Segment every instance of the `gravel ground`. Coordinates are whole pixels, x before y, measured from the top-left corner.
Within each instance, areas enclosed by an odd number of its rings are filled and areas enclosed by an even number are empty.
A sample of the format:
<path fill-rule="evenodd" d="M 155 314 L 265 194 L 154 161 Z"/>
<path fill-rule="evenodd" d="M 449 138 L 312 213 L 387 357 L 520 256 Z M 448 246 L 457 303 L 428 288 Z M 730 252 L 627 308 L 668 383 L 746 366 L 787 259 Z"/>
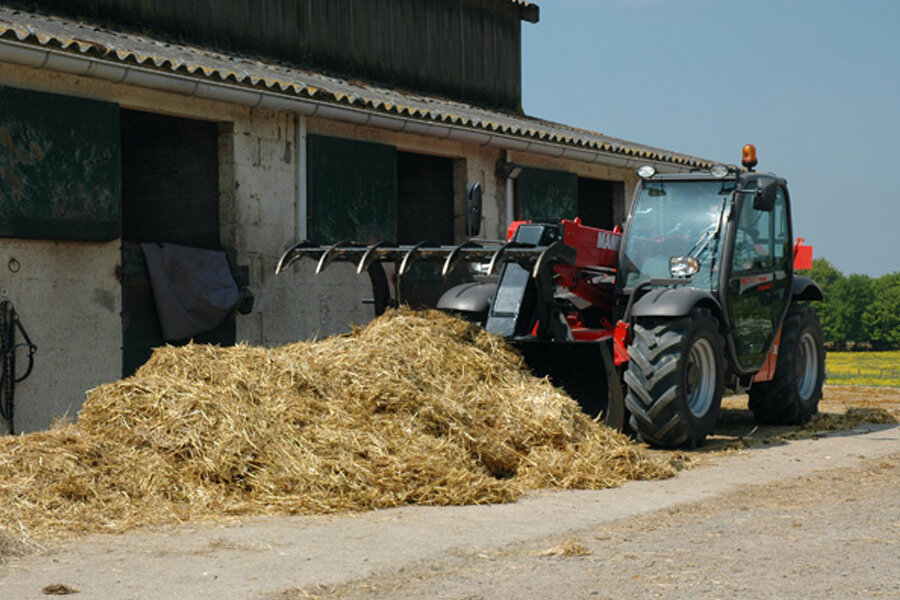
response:
<path fill-rule="evenodd" d="M 267 597 L 272 600 L 290 600 L 307 598 L 376 599 L 566 599 L 573 598 L 764 599 L 900 598 L 900 453 L 859 465 L 745 490 L 708 501 L 676 506 L 617 523 L 583 529 L 561 538 L 554 536 L 485 553 L 462 553 L 335 586 L 285 590 Z"/>
<path fill-rule="evenodd" d="M 225 524 L 195 525 L 65 541 L 42 549 L 0 538 L 0 599 L 25 600 L 47 597 L 44 591 L 78 591 L 78 599 L 126 600 L 150 598 L 279 600 L 349 598 L 444 598 L 458 600 L 574 598 L 829 598 L 900 598 L 900 427 L 866 425 L 847 431 L 790 439 L 791 428 L 758 429 L 739 405 L 727 409 L 721 430 L 704 452 L 668 455 L 692 466 L 671 480 L 634 482 L 606 491 L 537 492 L 514 504 L 453 507 L 410 507 L 342 516 L 263 518 Z M 900 392 L 871 391 L 863 395 L 828 389 L 822 410 L 840 412 L 848 405 L 866 403 L 897 410 Z"/>

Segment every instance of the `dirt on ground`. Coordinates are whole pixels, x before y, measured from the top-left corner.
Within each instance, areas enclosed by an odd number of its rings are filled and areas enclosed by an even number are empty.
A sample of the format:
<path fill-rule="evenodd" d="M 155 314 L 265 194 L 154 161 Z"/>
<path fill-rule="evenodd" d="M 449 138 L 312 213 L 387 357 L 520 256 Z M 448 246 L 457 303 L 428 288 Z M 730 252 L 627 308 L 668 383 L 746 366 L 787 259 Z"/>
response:
<path fill-rule="evenodd" d="M 409 507 L 344 515 L 245 519 L 225 524 L 173 526 L 38 545 L 10 537 L 0 537 L 0 598 L 42 598 L 50 590 L 79 590 L 78 598 L 111 600 L 158 597 L 198 600 L 228 598 L 260 600 L 395 598 L 502 599 L 657 597 L 666 598 L 900 598 L 900 430 L 896 425 L 859 422 L 900 416 L 900 389 L 827 387 L 818 419 L 806 427 L 763 427 L 754 422 L 743 397 L 727 398 L 718 431 L 701 450 L 691 452 L 651 451 L 683 469 L 673 480 L 629 482 L 621 488 L 598 491 L 533 492 L 515 504 L 451 507 Z"/>
<path fill-rule="evenodd" d="M 456 599 L 477 600 L 500 598 L 544 599 L 551 598 L 662 598 L 684 600 L 701 598 L 764 599 L 900 598 L 900 453 L 848 469 L 840 469 L 746 490 L 702 502 L 680 505 L 616 523 L 584 529 L 561 538 L 552 537 L 511 545 L 494 552 L 454 555 L 334 586 L 283 590 L 264 597 L 268 600 Z"/>
<path fill-rule="evenodd" d="M 788 479 L 699 502 L 680 504 L 614 524 L 512 545 L 490 553 L 458 553 L 440 561 L 429 561 L 334 586 L 288 589 L 266 596 L 265 600 L 344 600 L 394 598 L 484 600 L 495 598 L 665 598 L 691 600 L 698 598 L 900 598 L 900 446 L 897 453 L 852 467 Z M 725 397 L 716 431 L 701 448 L 689 452 L 647 449 L 684 469 L 701 468 L 763 448 L 850 431 L 866 423 L 890 424 L 900 422 L 900 389 L 826 385 L 817 416 L 805 426 L 774 426 L 757 423 L 747 407 L 747 395 Z"/>
<path fill-rule="evenodd" d="M 818 414 L 807 424 L 802 426 L 778 426 L 762 424 L 756 421 L 749 409 L 747 395 L 737 395 L 723 398 L 722 411 L 713 435 L 709 436 L 702 447 L 689 452 L 657 450 L 648 449 L 651 453 L 669 455 L 678 466 L 685 467 L 699 466 L 708 461 L 711 456 L 780 443 L 793 439 L 813 438 L 829 431 L 838 431 L 850 429 L 863 423 L 900 423 L 900 389 L 850 386 L 824 386 Z"/>

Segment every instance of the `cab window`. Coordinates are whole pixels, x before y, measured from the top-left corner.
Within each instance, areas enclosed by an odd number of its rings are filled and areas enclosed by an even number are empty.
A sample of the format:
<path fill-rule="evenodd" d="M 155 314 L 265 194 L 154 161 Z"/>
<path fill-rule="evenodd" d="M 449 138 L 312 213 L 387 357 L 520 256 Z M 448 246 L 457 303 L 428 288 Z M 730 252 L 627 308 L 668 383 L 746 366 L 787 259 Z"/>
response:
<path fill-rule="evenodd" d="M 771 268 L 773 264 L 773 217 L 774 211 L 770 212 L 753 209 L 753 195 L 749 193 L 744 195 L 741 211 L 738 221 L 731 266 L 732 272 L 743 272 Z M 784 198 L 782 194 L 782 207 Z"/>
<path fill-rule="evenodd" d="M 773 213 L 774 237 L 774 266 L 776 270 L 787 270 L 789 261 L 791 257 L 791 242 L 787 214 L 785 194 L 783 188 L 779 187 L 777 191 Z"/>

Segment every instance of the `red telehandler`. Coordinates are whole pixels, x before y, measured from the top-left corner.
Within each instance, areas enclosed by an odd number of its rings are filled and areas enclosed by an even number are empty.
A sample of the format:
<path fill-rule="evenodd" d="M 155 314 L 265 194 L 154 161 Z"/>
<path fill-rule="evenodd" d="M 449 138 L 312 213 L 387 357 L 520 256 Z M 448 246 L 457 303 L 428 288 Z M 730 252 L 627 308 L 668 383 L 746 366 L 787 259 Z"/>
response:
<path fill-rule="evenodd" d="M 408 246 L 338 244 L 319 246 L 301 242 L 282 255 L 276 273 L 303 257 L 317 259 L 317 274 L 333 261 L 352 261 L 372 279 L 377 314 L 393 303 L 382 262 L 395 262 L 395 275 L 402 278 L 413 261 L 441 261 L 444 276 L 465 263 L 479 275 L 444 292 L 436 307 L 474 321 L 518 346 L 533 371 L 567 390 L 591 415 L 600 415 L 609 426 L 630 431 L 647 443 L 661 447 L 696 447 L 714 430 L 724 392 L 749 393 L 749 407 L 759 421 L 776 424 L 804 424 L 816 413 L 823 385 L 825 353 L 819 320 L 808 302 L 823 299 L 816 283 L 795 271 L 811 268 L 811 247 L 793 241 L 790 200 L 785 179 L 755 170 L 755 147 L 744 148 L 744 169 L 717 164 L 707 172 L 659 174 L 649 165 L 638 170 L 640 180 L 623 229 L 610 231 L 585 226 L 577 219 L 512 223 L 506 243 L 484 244 L 469 241 L 454 247 Z"/>

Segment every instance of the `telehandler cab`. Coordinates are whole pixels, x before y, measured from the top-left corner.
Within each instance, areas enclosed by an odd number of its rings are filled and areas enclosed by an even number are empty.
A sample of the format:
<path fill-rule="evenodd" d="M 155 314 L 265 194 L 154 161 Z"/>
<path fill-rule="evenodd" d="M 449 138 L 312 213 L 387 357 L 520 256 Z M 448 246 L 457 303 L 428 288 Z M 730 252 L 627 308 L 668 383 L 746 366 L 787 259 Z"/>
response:
<path fill-rule="evenodd" d="M 756 171 L 756 151 L 750 144 L 744 148 L 743 167 L 716 165 L 706 173 L 658 174 L 650 165 L 638 169 L 640 179 L 623 230 L 606 231 L 582 225 L 579 219 L 511 223 L 506 243 L 466 242 L 455 247 L 407 246 L 336 244 L 325 247 L 302 242 L 286 251 L 279 262 L 276 273 L 303 257 L 318 259 L 317 274 L 334 260 L 355 262 L 359 273 L 367 272 L 372 281 L 376 315 L 394 304 L 382 262 L 395 263 L 394 277 L 401 278 L 414 260 L 441 261 L 444 276 L 465 263 L 475 274 L 472 281 L 449 288 L 436 307 L 474 321 L 518 346 L 531 370 L 564 388 L 589 412 L 613 427 L 631 431 L 648 444 L 663 447 L 696 447 L 714 430 L 724 392 L 749 393 L 749 407 L 759 421 L 775 424 L 803 424 L 816 413 L 823 385 L 825 353 L 819 320 L 808 302 L 823 299 L 818 285 L 795 271 L 812 267 L 812 248 L 793 241 L 790 198 L 784 178 Z"/>

